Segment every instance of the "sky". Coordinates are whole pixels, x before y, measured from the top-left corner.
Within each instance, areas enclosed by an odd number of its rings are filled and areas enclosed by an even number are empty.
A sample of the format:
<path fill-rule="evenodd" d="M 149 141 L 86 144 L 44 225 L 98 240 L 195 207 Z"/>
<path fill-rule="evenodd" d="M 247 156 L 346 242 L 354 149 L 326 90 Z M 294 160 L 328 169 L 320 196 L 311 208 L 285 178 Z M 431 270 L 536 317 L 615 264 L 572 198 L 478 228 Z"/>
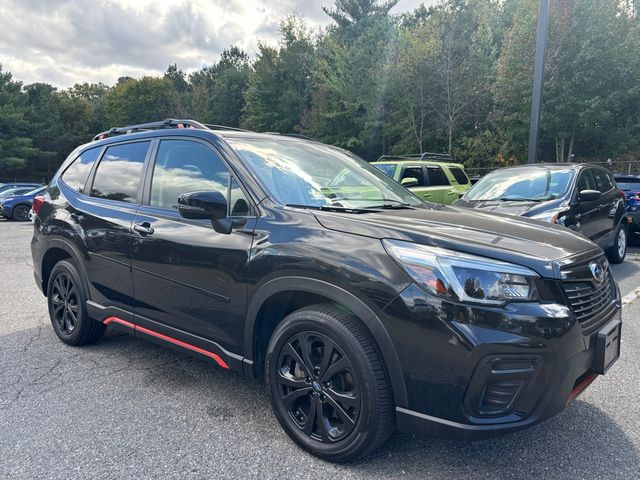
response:
<path fill-rule="evenodd" d="M 322 10 L 322 6 L 332 7 L 334 0 L 53 0 L 0 0 L 0 64 L 24 84 L 43 82 L 62 88 L 85 82 L 101 82 L 111 85 L 121 76 L 161 75 L 169 64 L 177 63 L 179 68 L 189 72 L 215 62 L 223 49 L 235 44 L 255 57 L 258 40 L 273 44 L 277 42 L 279 21 L 293 11 L 304 18 L 311 27 L 317 29 L 329 24 L 331 20 Z M 400 0 L 391 13 L 411 11 L 422 3 L 432 4 L 435 0 Z"/>

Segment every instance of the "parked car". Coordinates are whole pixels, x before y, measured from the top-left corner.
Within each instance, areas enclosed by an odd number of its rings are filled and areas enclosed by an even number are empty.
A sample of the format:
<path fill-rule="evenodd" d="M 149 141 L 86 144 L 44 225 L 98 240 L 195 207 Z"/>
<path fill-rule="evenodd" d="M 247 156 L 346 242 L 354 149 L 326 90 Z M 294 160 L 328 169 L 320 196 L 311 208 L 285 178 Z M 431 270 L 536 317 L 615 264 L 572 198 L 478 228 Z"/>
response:
<path fill-rule="evenodd" d="M 35 189 L 31 189 L 26 193 L 9 196 L 0 198 L 0 216 L 10 220 L 23 221 L 28 221 L 30 218 L 30 212 L 33 201 L 35 197 L 43 192 L 46 187 L 40 187 Z"/>
<path fill-rule="evenodd" d="M 43 185 L 39 183 L 27 182 L 14 182 L 12 183 L 0 183 L 0 194 L 5 191 L 10 190 L 17 188 L 27 188 L 34 189 L 38 187 Z"/>
<path fill-rule="evenodd" d="M 640 231 L 640 176 L 624 175 L 615 175 L 614 177 L 617 185 L 626 195 L 627 210 L 628 222 L 630 231 Z"/>
<path fill-rule="evenodd" d="M 456 200 L 471 187 L 471 183 L 464 170 L 463 166 L 456 163 L 437 161 L 429 161 L 418 159 L 412 159 L 405 156 L 391 157 L 386 156 L 371 164 L 407 188 L 423 200 L 441 204 L 450 204 Z"/>
<path fill-rule="evenodd" d="M 540 164 L 503 168 L 487 174 L 456 203 L 457 206 L 485 210 L 499 214 L 518 215 L 561 225 L 581 233 L 592 240 L 605 250 L 611 263 L 623 263 L 626 253 L 627 233 L 628 229 L 624 193 L 617 187 L 612 174 L 602 167 L 586 164 L 557 163 L 559 164 Z"/>
<path fill-rule="evenodd" d="M 520 430 L 556 414 L 618 359 L 621 321 L 620 293 L 602 250 L 583 236 L 562 227 L 539 228 L 539 222 L 515 217 L 509 220 L 489 213 L 424 202 L 377 169 L 346 151 L 300 138 L 208 127 L 186 119 L 114 128 L 72 152 L 34 205 L 34 234 L 31 245 L 36 283 L 46 296 L 53 329 L 62 342 L 75 346 L 97 341 L 112 324 L 139 336 L 189 351 L 221 367 L 252 378 L 264 376 L 274 413 L 287 434 L 302 448 L 325 459 L 340 463 L 362 457 L 381 445 L 394 430 L 463 439 L 479 439 Z M 344 195 L 354 181 L 367 193 L 354 197 Z"/>

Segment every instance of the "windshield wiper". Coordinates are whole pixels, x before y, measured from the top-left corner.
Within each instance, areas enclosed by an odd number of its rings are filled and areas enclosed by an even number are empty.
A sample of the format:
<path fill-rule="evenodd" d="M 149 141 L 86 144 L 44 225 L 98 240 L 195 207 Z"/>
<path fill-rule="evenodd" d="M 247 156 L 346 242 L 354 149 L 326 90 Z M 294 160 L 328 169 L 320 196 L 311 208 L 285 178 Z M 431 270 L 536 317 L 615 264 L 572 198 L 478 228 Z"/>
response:
<path fill-rule="evenodd" d="M 388 199 L 384 198 L 386 199 L 374 200 L 377 201 L 384 202 L 380 205 L 368 206 L 364 208 L 377 209 L 415 209 L 410 203 L 408 203 L 393 199 Z"/>
<path fill-rule="evenodd" d="M 523 198 L 517 197 L 519 198 L 507 197 L 500 197 L 499 200 L 502 201 L 526 202 L 540 202 L 544 200 L 546 199 L 532 198 Z"/>
<path fill-rule="evenodd" d="M 376 211 L 375 209 L 367 208 L 357 208 L 347 207 L 336 205 L 315 205 L 293 204 L 286 204 L 286 206 L 296 208 L 311 209 L 316 210 L 327 211 L 331 211 L 345 213 L 370 213 Z"/>

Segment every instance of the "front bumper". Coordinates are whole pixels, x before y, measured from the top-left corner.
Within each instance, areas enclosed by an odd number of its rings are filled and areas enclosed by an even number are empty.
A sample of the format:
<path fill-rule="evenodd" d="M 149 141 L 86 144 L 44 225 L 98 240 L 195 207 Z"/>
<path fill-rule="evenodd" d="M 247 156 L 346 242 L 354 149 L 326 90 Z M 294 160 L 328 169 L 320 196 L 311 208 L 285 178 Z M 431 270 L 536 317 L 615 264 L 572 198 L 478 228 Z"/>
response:
<path fill-rule="evenodd" d="M 399 355 L 407 392 L 407 405 L 397 405 L 396 416 L 398 429 L 403 433 L 426 434 L 443 438 L 467 440 L 479 440 L 515 431 L 540 422 L 558 413 L 596 378 L 594 363 L 597 332 L 586 336 L 570 308 L 557 304 L 511 304 L 501 308 L 476 307 L 447 303 L 429 296 L 415 284 L 406 289 L 385 310 L 386 324 Z M 615 299 L 616 307 L 602 324 L 621 317 L 620 296 L 616 285 Z"/>

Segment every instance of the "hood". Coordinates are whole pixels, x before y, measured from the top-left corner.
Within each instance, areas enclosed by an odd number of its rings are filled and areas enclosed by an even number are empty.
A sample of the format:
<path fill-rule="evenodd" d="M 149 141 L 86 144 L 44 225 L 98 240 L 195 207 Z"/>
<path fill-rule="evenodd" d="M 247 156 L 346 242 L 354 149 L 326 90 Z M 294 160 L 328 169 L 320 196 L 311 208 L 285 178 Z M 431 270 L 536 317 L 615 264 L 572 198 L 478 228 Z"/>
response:
<path fill-rule="evenodd" d="M 425 208 L 417 208 L 413 210 L 385 210 L 373 213 L 354 214 L 314 211 L 317 220 L 326 228 L 339 231 L 382 239 L 389 238 L 436 246 L 524 265 L 545 277 L 557 277 L 558 272 L 556 267 L 570 257 L 588 258 L 602 253 L 599 247 L 582 235 L 560 226 L 520 217 L 502 216 L 483 211 L 440 205 L 430 205 Z"/>
<path fill-rule="evenodd" d="M 509 201 L 491 200 L 469 201 L 464 199 L 460 199 L 454 204 L 459 207 L 481 209 L 492 213 L 520 216 L 531 216 L 543 213 L 550 210 L 562 207 L 565 202 L 565 199 L 556 199 L 544 202 L 526 201 Z"/>

